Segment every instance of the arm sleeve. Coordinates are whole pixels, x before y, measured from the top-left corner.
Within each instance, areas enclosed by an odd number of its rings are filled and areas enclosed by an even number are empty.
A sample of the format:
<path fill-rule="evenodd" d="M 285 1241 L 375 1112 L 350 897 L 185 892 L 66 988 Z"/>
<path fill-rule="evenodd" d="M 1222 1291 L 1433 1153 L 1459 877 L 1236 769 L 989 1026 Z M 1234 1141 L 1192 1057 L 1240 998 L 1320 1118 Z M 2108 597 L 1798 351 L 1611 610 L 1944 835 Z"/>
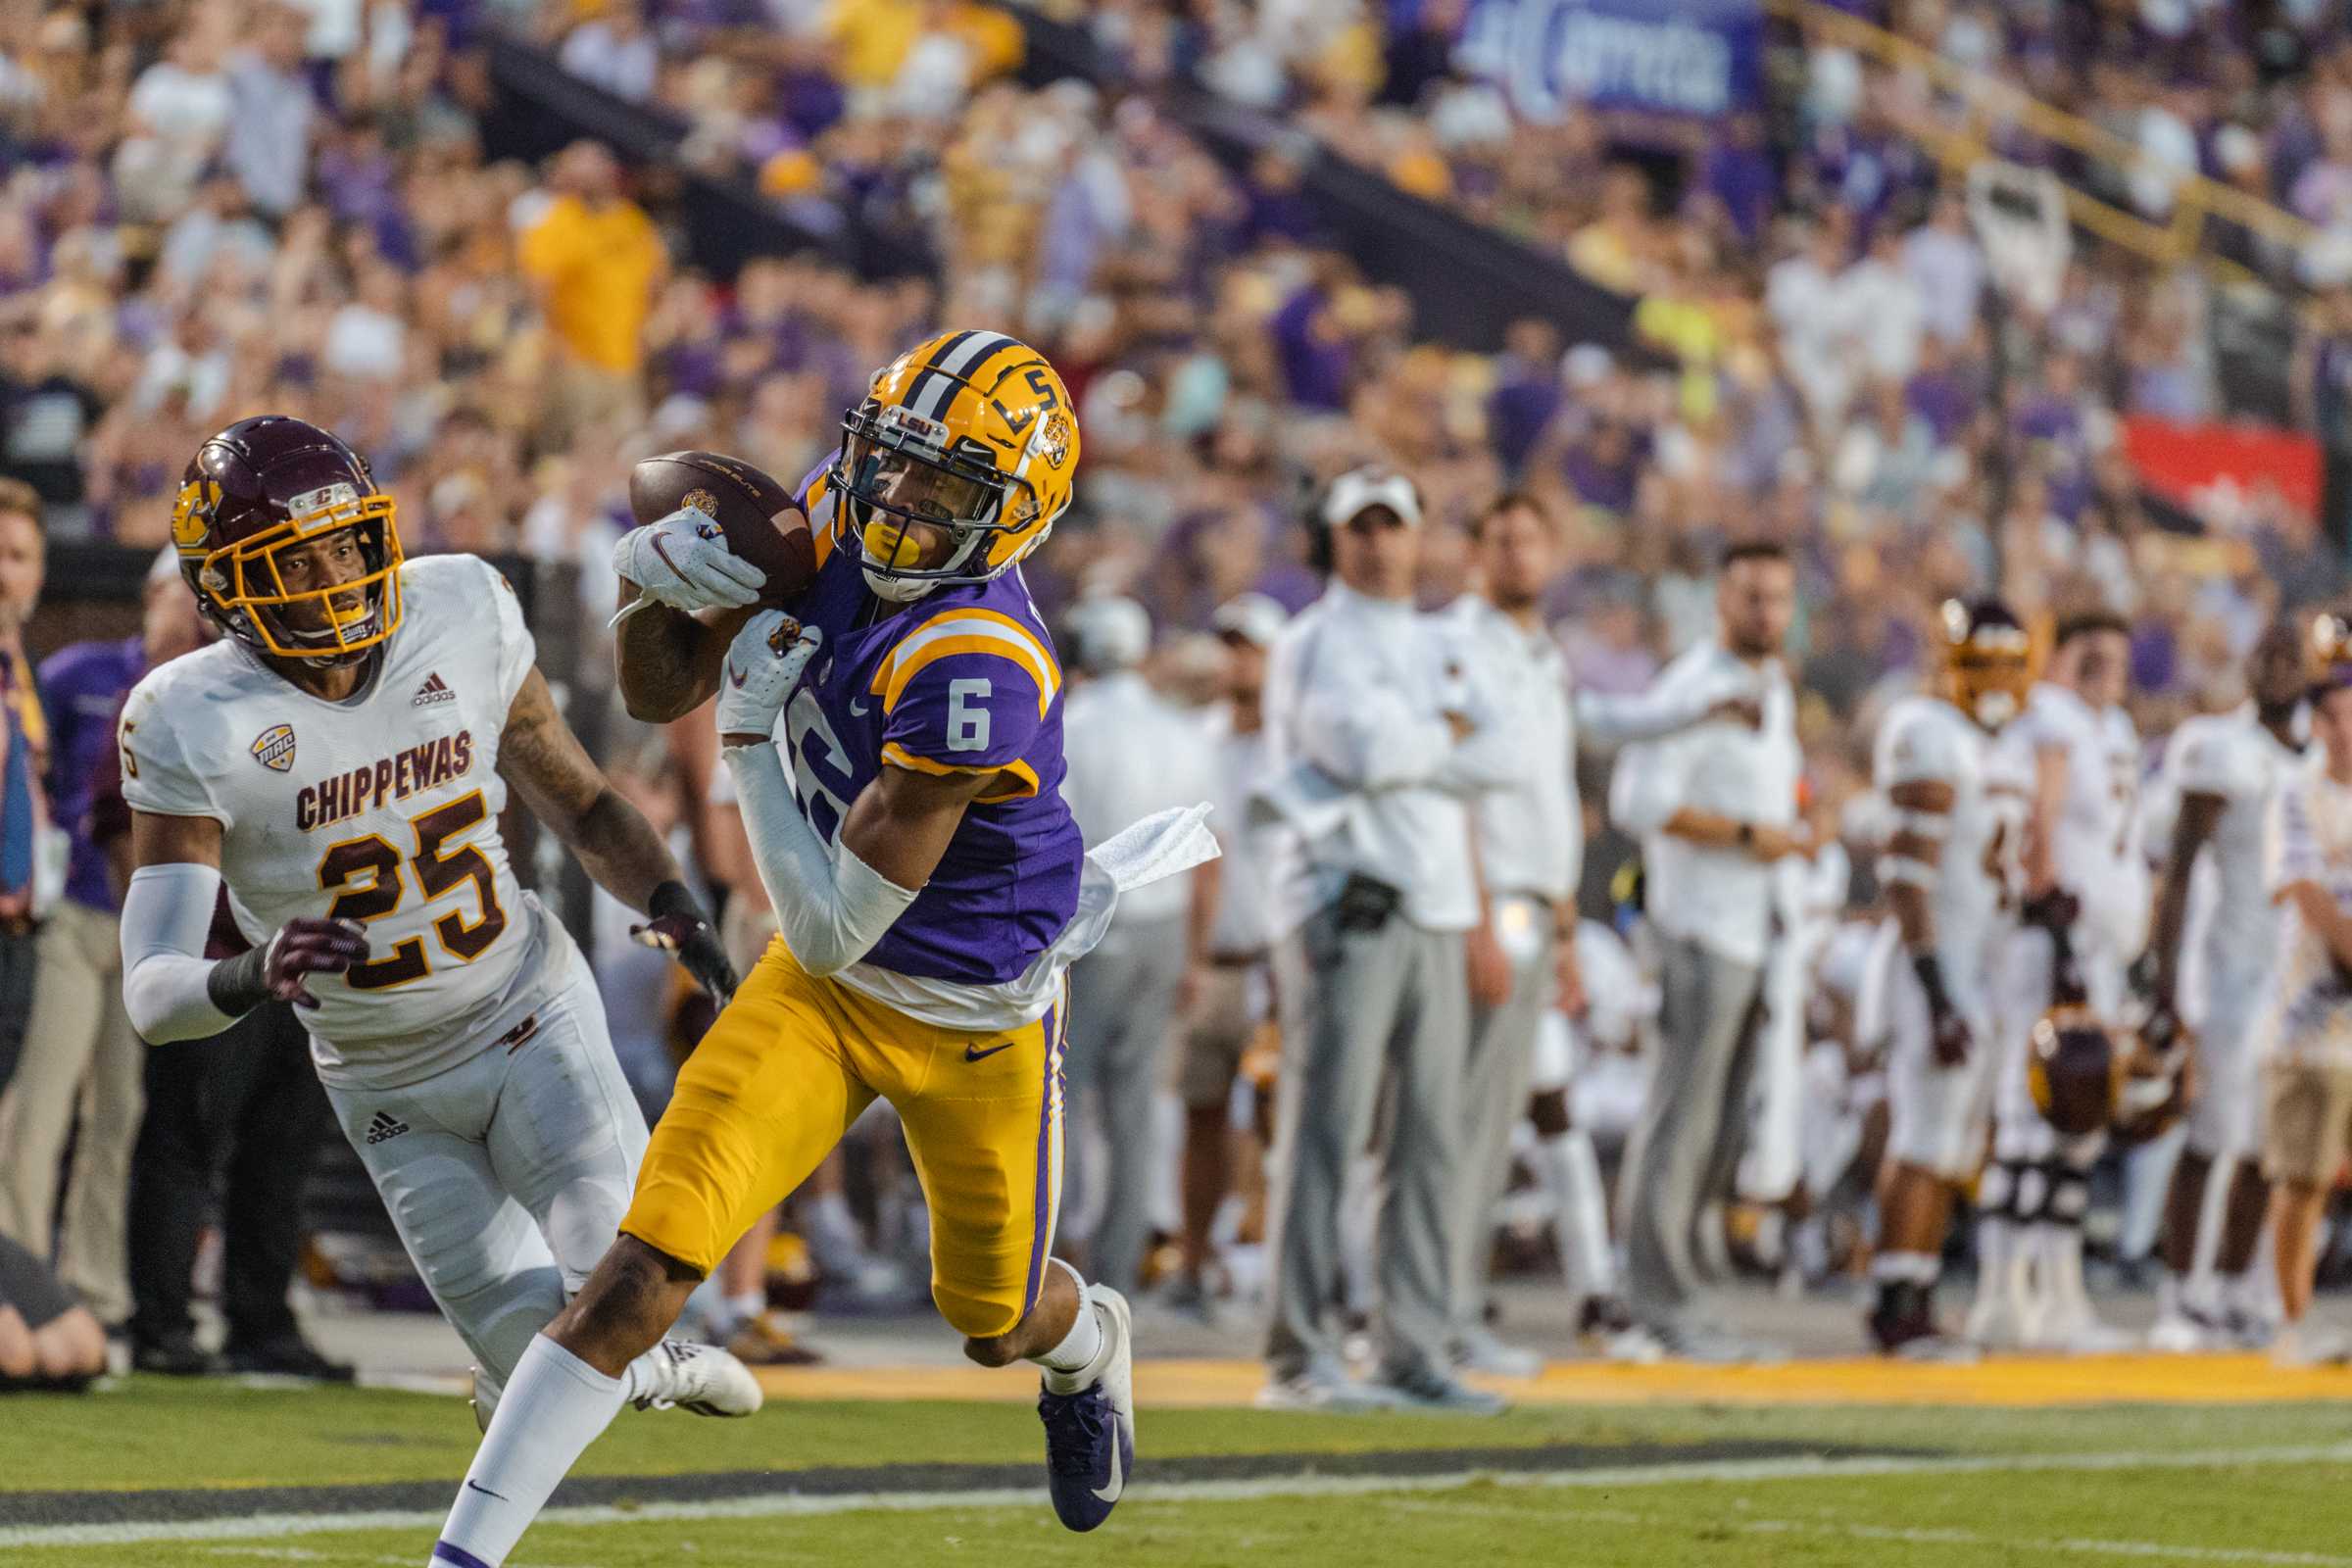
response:
<path fill-rule="evenodd" d="M 208 984 L 216 962 L 202 957 L 222 879 L 217 868 L 185 862 L 141 866 L 133 872 L 125 896 L 120 924 L 124 1010 L 137 1033 L 152 1045 L 211 1037 L 235 1021 L 212 1002 Z"/>
<path fill-rule="evenodd" d="M 775 745 L 763 743 L 723 749 L 721 756 L 735 783 L 746 833 L 762 882 L 769 895 L 780 933 L 797 961 L 812 976 L 830 975 L 863 957 L 913 901 L 920 890 L 904 889 L 876 872 L 845 845 L 829 852 L 802 813 Z"/>
<path fill-rule="evenodd" d="M 1931 723 L 1897 721 L 1882 733 L 1874 761 L 1875 781 L 1883 791 L 1913 783 L 1954 783 L 1958 777 L 1959 760 L 1951 736 Z"/>
<path fill-rule="evenodd" d="M 187 755 L 183 739 L 152 688 L 142 685 L 126 704 L 118 730 L 122 771 L 122 799 L 132 809 L 164 815 L 210 817 L 227 827 L 232 821 Z"/>

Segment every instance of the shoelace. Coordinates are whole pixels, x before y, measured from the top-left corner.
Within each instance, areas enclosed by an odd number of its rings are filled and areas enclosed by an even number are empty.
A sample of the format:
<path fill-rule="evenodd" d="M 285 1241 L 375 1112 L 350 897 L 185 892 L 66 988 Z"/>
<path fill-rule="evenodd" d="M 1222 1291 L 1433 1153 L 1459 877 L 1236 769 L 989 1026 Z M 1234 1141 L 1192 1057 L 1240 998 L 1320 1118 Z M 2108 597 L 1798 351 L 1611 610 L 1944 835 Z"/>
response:
<path fill-rule="evenodd" d="M 1107 1403 L 1097 1391 L 1091 1390 L 1073 1396 L 1041 1395 L 1040 1413 L 1046 1425 L 1049 1468 L 1054 1474 L 1090 1478 L 1095 1474 L 1106 1425 Z"/>

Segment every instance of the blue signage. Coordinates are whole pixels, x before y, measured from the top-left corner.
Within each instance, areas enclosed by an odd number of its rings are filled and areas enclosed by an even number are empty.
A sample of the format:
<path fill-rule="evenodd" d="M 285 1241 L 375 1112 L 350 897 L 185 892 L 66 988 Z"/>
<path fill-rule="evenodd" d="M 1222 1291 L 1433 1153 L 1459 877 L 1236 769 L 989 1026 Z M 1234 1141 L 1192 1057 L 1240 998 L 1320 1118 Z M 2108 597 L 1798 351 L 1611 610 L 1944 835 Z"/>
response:
<path fill-rule="evenodd" d="M 1763 20 L 1761 0 L 1476 0 L 1455 54 L 1464 70 L 1501 85 L 1518 115 L 1536 122 L 1555 121 L 1576 105 L 1709 118 L 1759 105 L 1762 89 Z"/>

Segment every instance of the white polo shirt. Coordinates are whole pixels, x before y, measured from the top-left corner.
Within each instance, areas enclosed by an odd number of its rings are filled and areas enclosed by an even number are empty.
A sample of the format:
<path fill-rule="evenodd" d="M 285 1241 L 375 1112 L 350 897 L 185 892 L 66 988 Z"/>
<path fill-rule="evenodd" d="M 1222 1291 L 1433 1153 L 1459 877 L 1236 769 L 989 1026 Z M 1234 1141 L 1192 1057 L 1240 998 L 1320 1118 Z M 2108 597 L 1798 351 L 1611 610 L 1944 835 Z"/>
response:
<path fill-rule="evenodd" d="M 1337 582 L 1288 624 L 1270 659 L 1265 704 L 1277 773 L 1256 799 L 1298 829 L 1306 858 L 1305 909 L 1333 900 L 1351 872 L 1396 887 L 1404 918 L 1430 931 L 1465 931 L 1477 924 L 1481 910 L 1472 864 L 1468 800 L 1482 790 L 1508 782 L 1516 749 L 1508 714 L 1487 708 L 1462 671 L 1445 627 L 1406 602 L 1370 600 Z M 1457 743 L 1445 716 L 1449 710 L 1472 719 L 1474 733 Z"/>
<path fill-rule="evenodd" d="M 1205 731 L 1199 717 L 1174 707 L 1157 694 L 1139 672 L 1123 670 L 1089 680 L 1067 692 L 1062 714 L 1065 772 L 1060 791 L 1086 845 L 1091 849 L 1148 815 L 1213 798 L 1214 787 Z M 1188 907 L 1191 883 L 1188 877 L 1168 877 L 1131 889 L 1120 897 L 1114 923 L 1134 924 L 1182 916 Z"/>
<path fill-rule="evenodd" d="M 2307 925 L 2293 903 L 2280 900 L 2276 928 L 2278 950 L 2272 1050 L 2283 1059 L 2352 1068 L 2352 993 L 2322 934 Z M 2329 778 L 2323 761 L 2295 770 L 2282 779 L 2270 805 L 2266 881 L 2274 900 L 2296 883 L 2316 883 L 2341 910 L 2352 911 L 2352 789 Z"/>
<path fill-rule="evenodd" d="M 1611 782 L 1610 812 L 1621 828 L 1643 842 L 1647 915 L 1664 935 L 1699 943 L 1739 962 L 1759 966 L 1765 958 L 1773 918 L 1775 878 L 1770 864 L 1740 849 L 1703 846 L 1660 830 L 1679 809 L 1692 808 L 1752 824 L 1790 829 L 1797 819 L 1796 793 L 1803 762 L 1794 728 L 1794 699 L 1784 665 L 1776 657 L 1751 667 L 1711 639 L 1688 650 L 1663 670 L 1651 690 L 1661 701 L 1743 691 L 1759 701 L 1763 722 L 1755 730 L 1730 718 L 1704 721 L 1669 737 L 1629 747 L 1619 758 Z"/>

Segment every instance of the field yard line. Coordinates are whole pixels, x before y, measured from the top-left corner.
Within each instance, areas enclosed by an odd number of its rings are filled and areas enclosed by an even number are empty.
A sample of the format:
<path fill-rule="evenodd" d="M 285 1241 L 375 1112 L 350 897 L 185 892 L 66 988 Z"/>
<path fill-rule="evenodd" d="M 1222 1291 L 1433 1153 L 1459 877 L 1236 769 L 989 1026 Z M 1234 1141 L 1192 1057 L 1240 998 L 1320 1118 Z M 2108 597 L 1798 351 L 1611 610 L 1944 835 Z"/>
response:
<path fill-rule="evenodd" d="M 1271 1498 L 1449 1491 L 1473 1485 L 1515 1488 L 1612 1489 L 1701 1482 L 1764 1482 L 1883 1476 L 2231 1467 L 2253 1463 L 2352 1463 L 2352 1443 L 2328 1445 L 2200 1450 L 1939 1456 L 1812 1457 L 1704 1461 L 1538 1472 L 1466 1472 L 1404 1476 L 1304 1474 L 1237 1480 L 1135 1484 L 1127 1495 L 1138 1501 L 1236 1501 Z M 1040 1506 L 1043 1487 L 808 1495 L 794 1494 L 647 1503 L 635 1506 L 590 1505 L 550 1507 L 540 1518 L 568 1528 L 651 1522 L 818 1516 L 860 1511 L 918 1511 Z M 87 1523 L 0 1528 L 0 1548 L 124 1544 L 150 1542 L 238 1541 L 378 1530 L 431 1530 L 443 1522 L 443 1512 L 390 1509 L 346 1513 L 283 1513 L 179 1522 Z"/>
<path fill-rule="evenodd" d="M 1758 1535 L 1799 1535 L 1910 1544 L 1944 1544 L 2021 1552 L 2045 1552 L 2252 1565 L 2258 1568 L 2352 1568 L 2352 1556 L 2292 1550 L 2203 1546 L 2098 1538 L 2020 1539 L 1989 1536 L 1960 1528 L 1910 1528 L 1862 1524 L 1764 1518 L 1707 1522 L 1703 1528 Z M 1545 1514 L 1546 1522 L 1610 1524 L 1645 1528 L 1690 1528 L 1690 1520 L 1631 1510 L 1577 1508 Z M 1526 1520 L 1529 1512 L 1453 1497 L 1390 1504 L 1404 1511 Z"/>

